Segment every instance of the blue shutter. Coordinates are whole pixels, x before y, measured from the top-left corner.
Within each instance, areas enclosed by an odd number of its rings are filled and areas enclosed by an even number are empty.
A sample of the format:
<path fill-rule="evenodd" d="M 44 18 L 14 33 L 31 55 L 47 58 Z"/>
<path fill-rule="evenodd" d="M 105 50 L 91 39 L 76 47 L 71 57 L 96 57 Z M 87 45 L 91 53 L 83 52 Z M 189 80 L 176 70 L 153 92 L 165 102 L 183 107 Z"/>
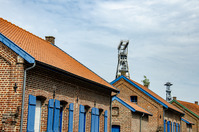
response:
<path fill-rule="evenodd" d="M 27 126 L 27 132 L 34 132 L 34 128 L 35 116 L 36 102 L 36 97 L 32 95 L 29 95 L 28 111 L 28 115 Z"/>
<path fill-rule="evenodd" d="M 48 115 L 47 128 L 47 132 L 52 132 L 53 130 L 53 113 L 54 103 L 54 99 L 50 99 L 49 101 L 48 108 Z"/>
<path fill-rule="evenodd" d="M 96 118 L 95 116 L 95 132 L 99 132 L 99 109 L 95 108 L 96 113 L 95 114 Z"/>
<path fill-rule="evenodd" d="M 95 132 L 95 119 L 96 109 L 93 107 L 91 111 L 91 132 Z"/>
<path fill-rule="evenodd" d="M 56 100 L 55 99 L 54 113 L 53 127 L 53 132 L 59 132 L 59 120 L 60 106 L 60 101 Z"/>
<path fill-rule="evenodd" d="M 73 117 L 74 105 L 72 102 L 69 106 L 69 119 L 68 128 L 68 132 L 73 132 Z"/>
<path fill-rule="evenodd" d="M 171 132 L 172 132 L 172 122 L 170 122 L 171 130 Z"/>
<path fill-rule="evenodd" d="M 173 132 L 175 132 L 175 122 L 173 122 Z"/>
<path fill-rule="evenodd" d="M 85 125 L 84 127 L 85 123 L 84 124 L 85 118 L 84 120 L 85 116 L 85 114 L 84 116 L 85 112 L 85 109 L 83 105 L 80 105 L 79 112 L 79 132 L 85 132 Z"/>
<path fill-rule="evenodd" d="M 108 122 L 108 111 L 106 110 L 104 114 L 104 132 L 107 132 L 107 130 L 108 126 L 107 128 Z"/>
<path fill-rule="evenodd" d="M 167 132 L 170 132 L 170 121 L 168 121 L 167 124 Z"/>
<path fill-rule="evenodd" d="M 166 132 L 166 120 L 164 120 L 164 132 Z"/>
<path fill-rule="evenodd" d="M 180 132 L 180 123 L 179 125 L 179 132 Z"/>
<path fill-rule="evenodd" d="M 176 132 L 178 132 L 178 123 L 176 123 Z"/>

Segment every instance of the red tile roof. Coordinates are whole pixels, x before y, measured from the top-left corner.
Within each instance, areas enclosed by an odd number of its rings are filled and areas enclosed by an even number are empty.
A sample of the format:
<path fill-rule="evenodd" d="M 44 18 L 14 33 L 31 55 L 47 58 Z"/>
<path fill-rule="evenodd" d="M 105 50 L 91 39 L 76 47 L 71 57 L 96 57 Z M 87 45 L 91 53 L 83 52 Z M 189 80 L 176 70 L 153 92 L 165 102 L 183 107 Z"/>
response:
<path fill-rule="evenodd" d="M 178 102 L 193 112 L 197 115 L 199 116 L 199 105 L 192 103 L 183 101 L 177 100 Z"/>
<path fill-rule="evenodd" d="M 1 18 L 0 19 L 0 32 L 9 39 L 17 45 L 28 53 L 35 58 L 35 60 L 39 61 L 52 66 L 71 73 L 75 75 L 79 76 L 102 85 L 114 90 L 114 92 L 118 90 L 115 88 L 96 74 L 66 53 L 59 49 L 58 47 L 54 46 L 45 40 L 11 23 Z"/>
<path fill-rule="evenodd" d="M 138 83 L 131 79 L 128 80 L 130 80 L 138 86 L 153 96 L 165 104 L 170 108 L 174 110 L 183 114 L 185 113 L 179 109 L 165 100 L 158 95 L 148 88 Z"/>
<path fill-rule="evenodd" d="M 137 111 L 143 113 L 150 115 L 153 115 L 151 113 L 146 110 L 135 103 L 132 102 L 124 98 L 118 97 L 119 98 L 125 102 L 125 103 L 129 105 Z"/>

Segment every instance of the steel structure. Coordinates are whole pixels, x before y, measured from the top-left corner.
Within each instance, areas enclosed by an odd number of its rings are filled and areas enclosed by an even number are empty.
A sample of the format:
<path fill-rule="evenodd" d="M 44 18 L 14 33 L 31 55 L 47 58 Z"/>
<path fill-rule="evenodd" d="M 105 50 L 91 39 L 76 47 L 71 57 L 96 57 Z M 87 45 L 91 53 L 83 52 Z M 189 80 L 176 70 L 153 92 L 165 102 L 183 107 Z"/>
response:
<path fill-rule="evenodd" d="M 171 91 L 170 86 L 174 85 L 169 82 L 165 83 L 167 84 L 163 84 L 166 86 L 166 101 L 168 102 L 172 101 Z"/>
<path fill-rule="evenodd" d="M 117 78 L 122 75 L 128 77 L 126 78 L 130 78 L 128 63 L 127 59 L 128 51 L 128 46 L 129 42 L 128 40 L 126 41 L 121 40 L 119 45 L 118 48 L 118 63 L 116 73 L 116 78 Z"/>

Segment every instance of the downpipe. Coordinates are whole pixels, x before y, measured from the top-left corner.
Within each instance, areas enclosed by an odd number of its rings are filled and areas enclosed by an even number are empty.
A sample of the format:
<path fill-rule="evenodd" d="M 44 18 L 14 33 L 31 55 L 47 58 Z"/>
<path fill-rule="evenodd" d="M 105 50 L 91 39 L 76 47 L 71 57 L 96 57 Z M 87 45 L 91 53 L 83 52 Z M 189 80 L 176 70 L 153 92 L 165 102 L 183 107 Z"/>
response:
<path fill-rule="evenodd" d="M 26 77 L 27 71 L 35 67 L 36 66 L 36 62 L 32 65 L 34 66 L 29 67 L 24 70 L 24 76 L 23 83 L 23 87 L 22 100 L 21 114 L 21 118 L 20 131 L 21 132 L 23 131 L 23 123 L 24 109 L 25 95 L 26 79 Z"/>
<path fill-rule="evenodd" d="M 140 132 L 143 130 L 141 130 L 142 126 L 142 118 L 143 118 L 145 114 L 143 113 L 141 117 L 140 118 Z"/>

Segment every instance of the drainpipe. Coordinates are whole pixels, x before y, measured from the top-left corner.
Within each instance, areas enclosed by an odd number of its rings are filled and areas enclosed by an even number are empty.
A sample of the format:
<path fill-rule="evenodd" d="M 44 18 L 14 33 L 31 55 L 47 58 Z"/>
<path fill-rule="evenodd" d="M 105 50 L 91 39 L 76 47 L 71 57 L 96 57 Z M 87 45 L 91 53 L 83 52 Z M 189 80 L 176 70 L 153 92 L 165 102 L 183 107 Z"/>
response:
<path fill-rule="evenodd" d="M 140 118 L 140 132 L 141 132 L 142 121 L 142 117 L 143 118 L 145 114 L 143 113 L 141 117 Z"/>
<path fill-rule="evenodd" d="M 35 67 L 36 66 L 36 62 L 32 65 L 34 66 L 29 67 L 24 70 L 24 76 L 23 83 L 23 87 L 22 100 L 21 114 L 21 121 L 20 128 L 20 132 L 22 132 L 23 128 L 23 121 L 24 109 L 25 95 L 26 79 L 26 75 L 27 71 Z"/>

